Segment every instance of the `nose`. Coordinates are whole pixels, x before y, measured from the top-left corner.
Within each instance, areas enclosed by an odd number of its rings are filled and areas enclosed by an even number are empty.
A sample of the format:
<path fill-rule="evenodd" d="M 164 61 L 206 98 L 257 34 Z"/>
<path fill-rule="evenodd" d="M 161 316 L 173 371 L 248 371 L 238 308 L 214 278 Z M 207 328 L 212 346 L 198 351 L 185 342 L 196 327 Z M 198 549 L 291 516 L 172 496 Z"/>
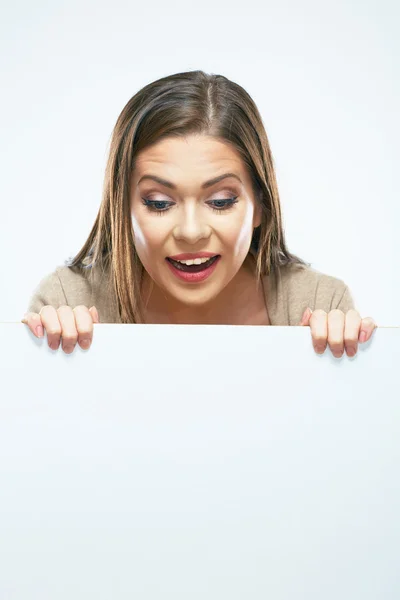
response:
<path fill-rule="evenodd" d="M 204 219 L 204 215 L 200 215 L 197 207 L 192 205 L 193 206 L 186 206 L 181 212 L 177 223 L 173 231 L 173 234 L 176 240 L 184 241 L 190 244 L 195 244 L 200 240 L 209 238 L 211 234 L 211 228 Z"/>

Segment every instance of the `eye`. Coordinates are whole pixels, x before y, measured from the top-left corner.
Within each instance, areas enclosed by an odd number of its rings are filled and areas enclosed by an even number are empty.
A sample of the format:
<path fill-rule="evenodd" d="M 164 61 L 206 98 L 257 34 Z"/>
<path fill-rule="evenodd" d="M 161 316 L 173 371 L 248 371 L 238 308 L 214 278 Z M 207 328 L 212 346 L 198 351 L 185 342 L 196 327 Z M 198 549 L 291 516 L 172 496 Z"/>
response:
<path fill-rule="evenodd" d="M 227 199 L 216 199 L 209 202 L 208 203 L 214 211 L 218 212 L 222 212 L 228 210 L 233 207 L 233 205 L 237 203 L 237 196 Z"/>
<path fill-rule="evenodd" d="M 158 201 L 146 199 L 147 198 L 142 198 L 143 202 L 144 205 L 148 207 L 150 211 L 160 213 L 165 212 L 169 209 L 169 205 L 173 205 L 174 203 L 173 202 L 163 201 L 158 200 Z"/>

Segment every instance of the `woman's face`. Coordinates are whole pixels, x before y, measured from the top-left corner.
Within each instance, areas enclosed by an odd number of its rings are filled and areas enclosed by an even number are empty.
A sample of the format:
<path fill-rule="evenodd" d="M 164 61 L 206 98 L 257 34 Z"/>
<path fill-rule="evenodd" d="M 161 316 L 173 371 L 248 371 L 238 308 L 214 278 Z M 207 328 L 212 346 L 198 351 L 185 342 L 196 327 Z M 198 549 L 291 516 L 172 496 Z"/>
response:
<path fill-rule="evenodd" d="M 236 151 L 227 144 L 205 135 L 191 135 L 184 138 L 167 138 L 142 151 L 137 156 L 131 182 L 131 208 L 133 231 L 136 251 L 144 267 L 157 286 L 171 297 L 186 305 L 199 306 L 213 300 L 237 274 L 249 251 L 254 228 L 260 224 L 260 209 L 256 206 L 250 178 L 245 165 Z M 209 253 L 213 258 L 211 266 L 207 264 L 188 266 L 172 263 L 170 257 L 181 260 L 187 258 L 176 255 L 188 254 L 192 260 L 201 253 Z M 232 174 L 214 183 L 209 182 L 228 173 Z M 200 273 L 194 274 L 199 269 L 203 269 Z"/>

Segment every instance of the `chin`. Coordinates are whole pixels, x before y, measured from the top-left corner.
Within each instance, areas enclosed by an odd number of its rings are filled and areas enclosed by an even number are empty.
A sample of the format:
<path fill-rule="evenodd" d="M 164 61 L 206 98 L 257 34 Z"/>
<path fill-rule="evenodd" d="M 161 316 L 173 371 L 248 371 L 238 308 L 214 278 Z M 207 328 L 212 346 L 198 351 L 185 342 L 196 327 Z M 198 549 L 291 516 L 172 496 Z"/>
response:
<path fill-rule="evenodd" d="M 215 287 L 211 290 L 201 289 L 200 286 L 196 287 L 192 286 L 187 286 L 187 289 L 183 290 L 175 290 L 168 288 L 164 288 L 167 293 L 177 301 L 189 307 L 200 307 L 205 305 L 215 299 L 220 292 L 222 288 L 215 289 Z"/>

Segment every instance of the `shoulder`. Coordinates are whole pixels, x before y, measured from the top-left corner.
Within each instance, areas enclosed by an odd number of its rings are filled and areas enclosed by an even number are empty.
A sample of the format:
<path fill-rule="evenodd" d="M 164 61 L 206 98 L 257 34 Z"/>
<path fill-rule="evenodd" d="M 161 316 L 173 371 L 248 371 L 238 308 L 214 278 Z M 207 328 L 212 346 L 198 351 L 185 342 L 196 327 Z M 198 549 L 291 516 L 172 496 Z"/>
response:
<path fill-rule="evenodd" d="M 276 308 L 280 306 L 283 313 L 280 320 L 286 320 L 286 325 L 297 325 L 300 321 L 303 313 L 308 306 L 312 310 L 321 309 L 328 313 L 334 309 L 339 309 L 345 312 L 355 307 L 351 292 L 348 286 L 341 278 L 326 274 L 306 265 L 298 264 L 290 264 L 279 267 L 275 272 L 270 286 L 272 295 L 275 300 Z"/>
<path fill-rule="evenodd" d="M 79 304 L 84 304 L 90 291 L 90 285 L 87 279 L 77 269 L 65 266 L 57 266 L 55 270 L 47 274 L 41 279 L 31 295 L 28 308 L 28 312 L 34 312 L 39 313 L 43 306 L 50 305 L 57 309 L 62 305 L 75 306 Z"/>
<path fill-rule="evenodd" d="M 86 269 L 62 265 L 57 267 L 53 271 L 42 278 L 35 289 L 29 301 L 28 312 L 39 312 L 43 306 L 50 305 L 57 309 L 64 304 L 73 308 L 79 305 L 83 305 L 89 308 L 94 305 L 98 310 L 101 322 L 119 322 L 115 313 L 116 305 L 113 296 L 112 283 L 108 272 L 99 266 Z"/>
<path fill-rule="evenodd" d="M 280 271 L 283 284 L 289 287 L 294 291 L 316 292 L 317 297 L 323 297 L 327 294 L 342 295 L 347 287 L 347 284 L 340 278 L 323 273 L 311 267 L 299 264 L 291 264 L 280 267 Z"/>

